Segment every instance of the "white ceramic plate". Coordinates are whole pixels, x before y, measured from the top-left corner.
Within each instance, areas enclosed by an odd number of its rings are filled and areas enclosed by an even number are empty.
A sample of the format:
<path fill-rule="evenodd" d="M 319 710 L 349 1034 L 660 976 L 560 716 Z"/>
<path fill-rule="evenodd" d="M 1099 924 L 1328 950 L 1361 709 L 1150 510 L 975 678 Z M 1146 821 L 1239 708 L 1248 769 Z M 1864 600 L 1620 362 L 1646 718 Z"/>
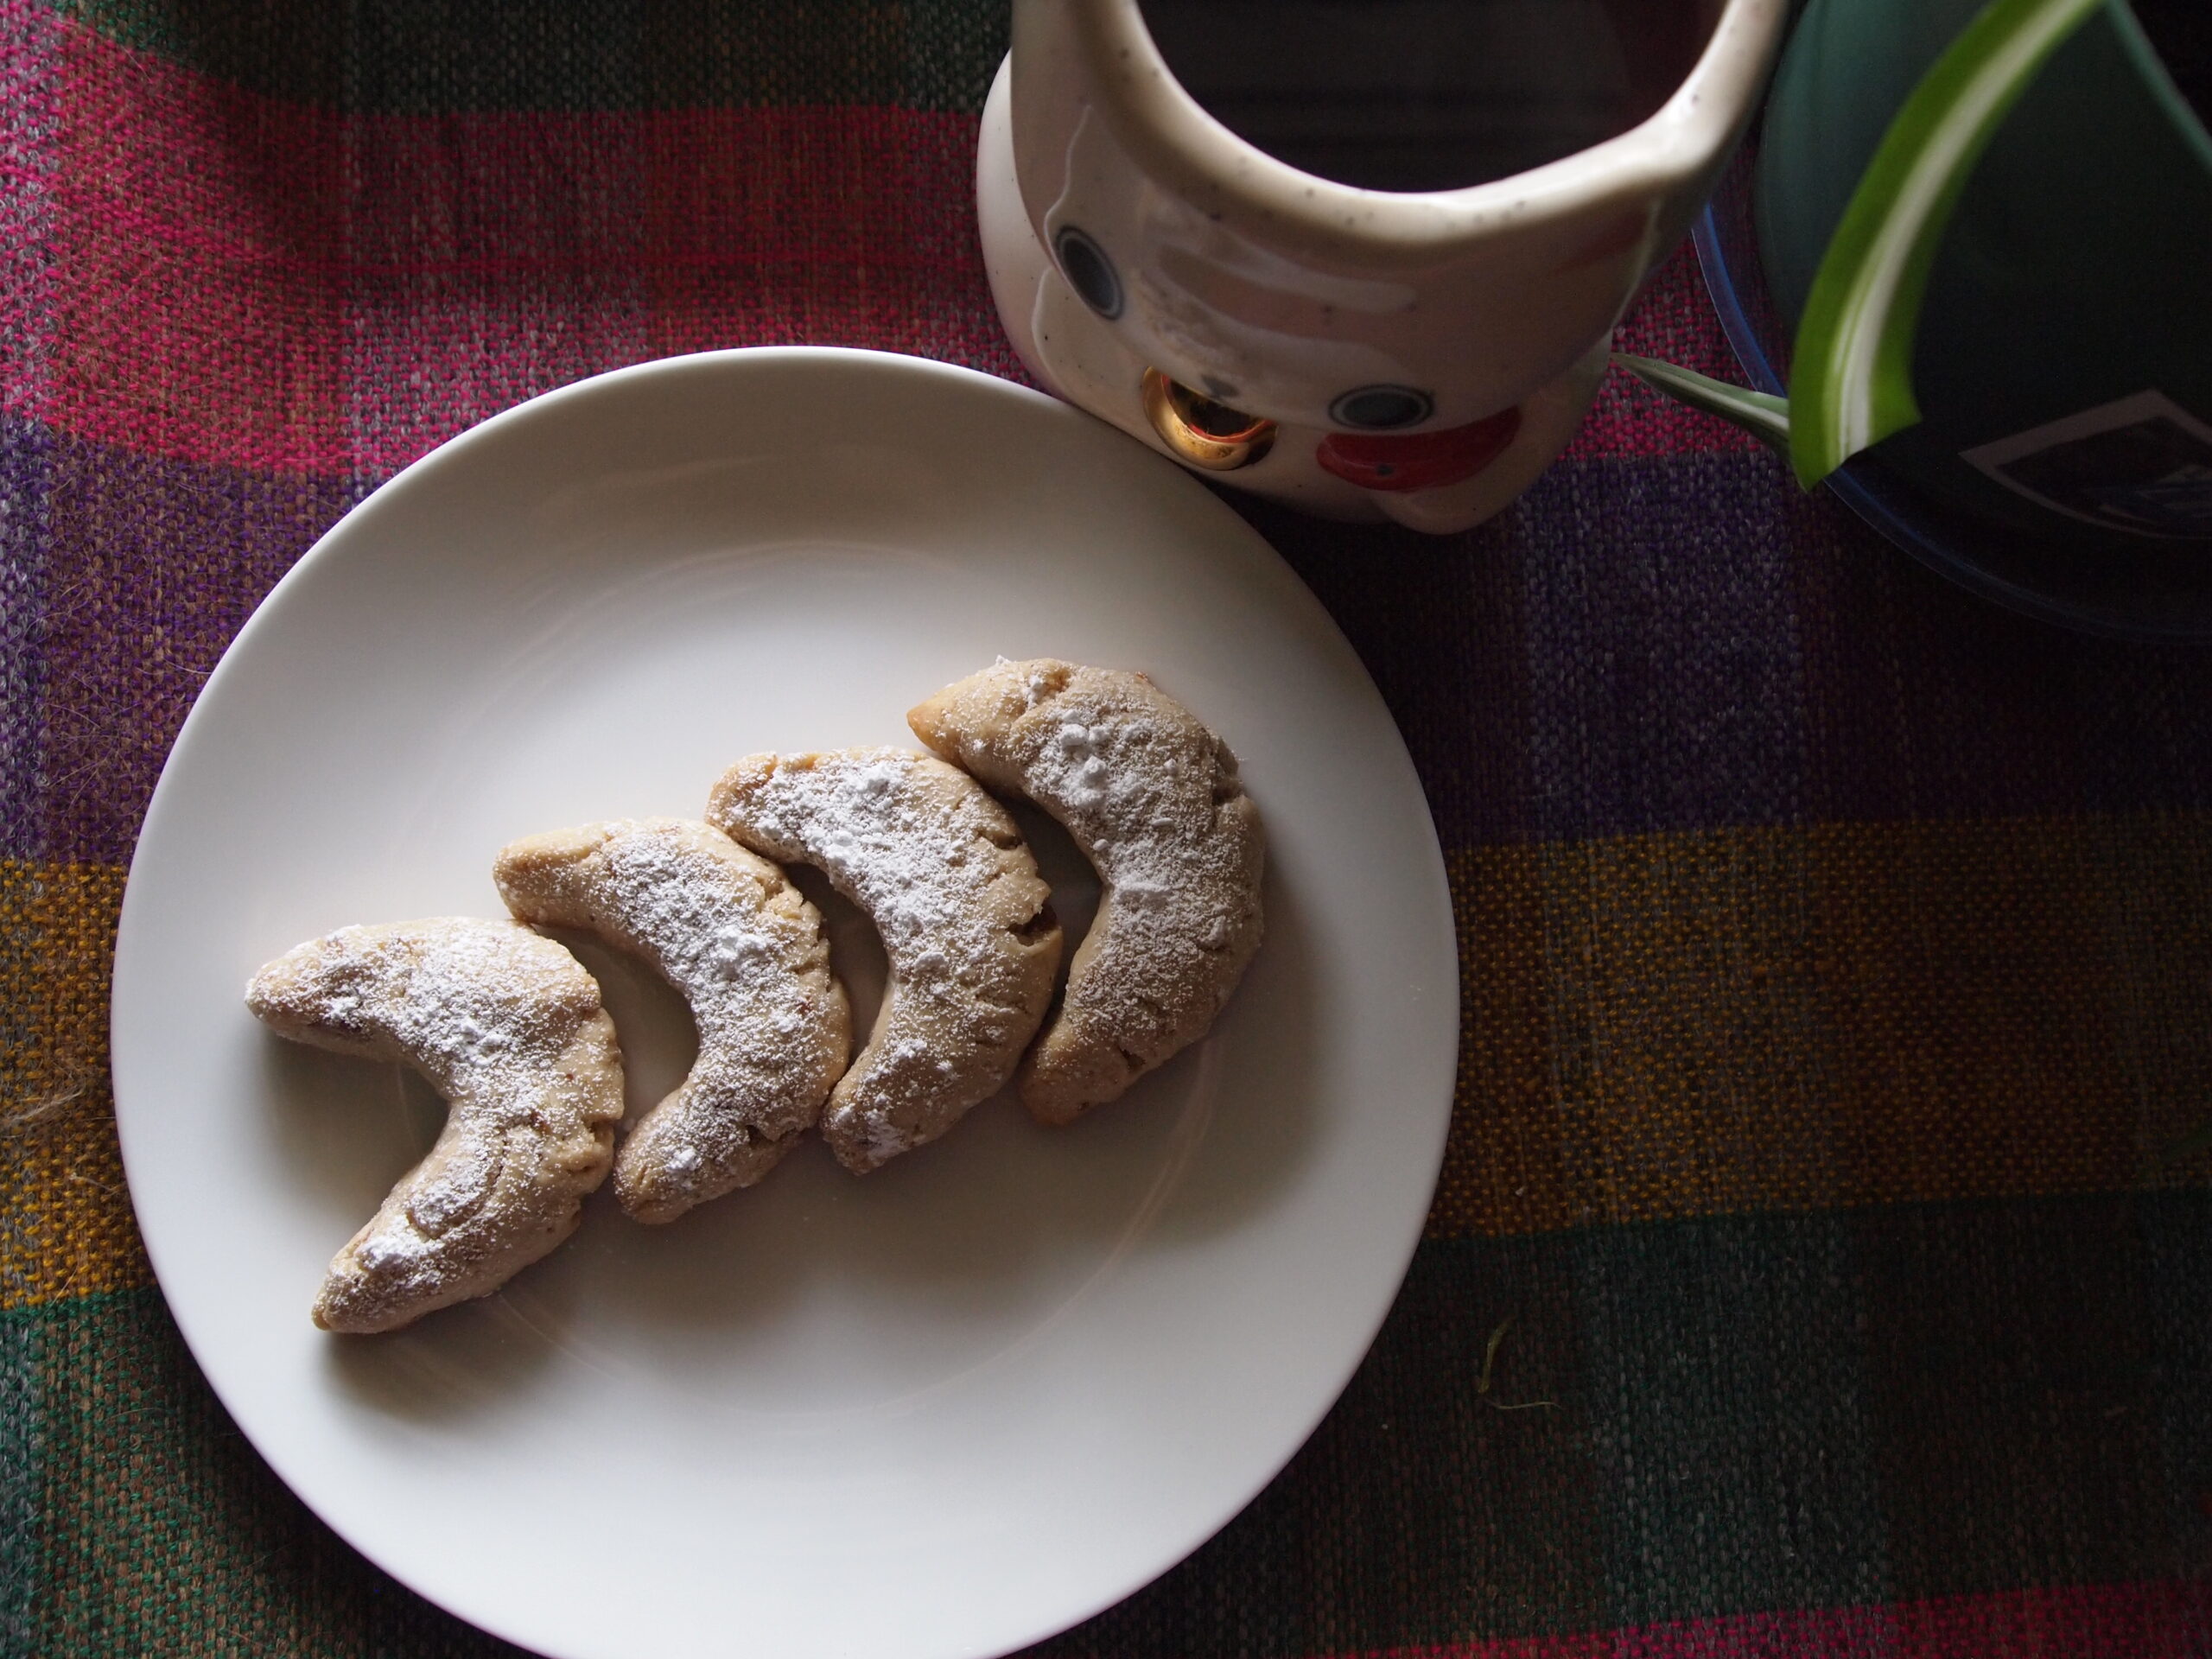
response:
<path fill-rule="evenodd" d="M 1102 1610 L 1170 1567 L 1233 1516 L 1300 1445 L 1351 1375 L 1400 1284 L 1430 1198 L 1449 1110 L 1456 1032 L 1456 955 L 1443 864 L 1421 791 L 1391 718 L 1331 620 L 1272 551 L 1200 486 L 1116 432 L 1036 394 L 958 368 L 868 353 L 795 349 L 711 354 L 622 371 L 535 400 L 444 446 L 353 512 L 282 582 L 209 680 L 162 778 L 132 867 L 117 953 L 113 1060 L 124 1160 L 152 1262 L 188 1341 L 225 1404 L 283 1479 L 362 1552 L 431 1599 L 512 1641 L 575 1659 L 729 1654 L 946 1659 L 1011 1649 Z M 347 923 L 499 911 L 487 867 L 509 837 L 604 817 L 698 813 L 719 771 L 746 752 L 907 741 L 906 708 L 1001 654 L 1145 668 L 1236 747 L 1270 835 L 1267 944 L 1210 1039 L 1071 1131 L 1035 1128 L 1002 1096 L 935 1146 L 856 1181 L 810 1142 L 758 1186 L 660 1230 L 630 1224 L 602 1191 L 574 1241 L 500 1294 L 388 1338 L 331 1338 L 306 1317 L 325 1263 L 435 1134 L 438 1103 L 397 1070 L 301 1050 L 264 1032 L 239 1000 L 251 970 L 295 942 Z M 634 1104 L 681 1075 L 687 1022 L 666 989 L 594 952 L 624 1037 Z M 1065 847 L 1041 849 L 1077 912 L 1084 872 Z M 873 971 L 849 915 L 836 945 L 856 980 Z"/>

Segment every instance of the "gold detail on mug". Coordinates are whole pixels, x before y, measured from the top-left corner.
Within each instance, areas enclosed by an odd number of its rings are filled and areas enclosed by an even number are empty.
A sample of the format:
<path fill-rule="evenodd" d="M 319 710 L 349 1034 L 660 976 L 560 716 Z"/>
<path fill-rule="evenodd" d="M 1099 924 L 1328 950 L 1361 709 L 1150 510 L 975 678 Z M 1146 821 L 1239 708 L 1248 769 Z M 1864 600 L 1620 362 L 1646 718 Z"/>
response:
<path fill-rule="evenodd" d="M 1206 470 L 1227 472 L 1238 469 L 1261 460 L 1273 446 L 1277 423 L 1238 411 L 1169 378 L 1156 369 L 1147 368 L 1141 381 L 1143 406 L 1154 430 L 1176 458 Z"/>

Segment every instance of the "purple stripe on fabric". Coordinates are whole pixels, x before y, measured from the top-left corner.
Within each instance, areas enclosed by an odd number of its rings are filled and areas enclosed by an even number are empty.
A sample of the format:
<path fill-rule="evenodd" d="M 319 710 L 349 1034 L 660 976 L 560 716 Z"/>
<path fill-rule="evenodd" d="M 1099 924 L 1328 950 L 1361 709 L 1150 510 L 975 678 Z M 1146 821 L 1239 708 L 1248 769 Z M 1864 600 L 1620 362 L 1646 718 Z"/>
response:
<path fill-rule="evenodd" d="M 1811 805 L 1816 816 L 1847 818 L 1897 818 L 1974 814 L 2012 816 L 2063 810 L 2081 802 L 2079 734 L 2066 675 L 2051 671 L 2069 645 L 2056 631 L 2006 616 L 1912 563 L 1827 498 L 1805 502 L 1793 515 L 1792 531 L 1808 554 L 1801 571 L 1815 772 Z"/>
<path fill-rule="evenodd" d="M 1548 839 L 1796 820 L 1804 810 L 1806 754 L 1801 668 L 1783 493 L 1792 488 L 1778 464 L 1763 454 L 1586 461 L 1553 468 L 1520 505 L 1509 527 L 1521 544 L 1528 619 L 1534 824 Z"/>
<path fill-rule="evenodd" d="M 2096 809 L 2118 812 L 2143 808 L 2212 810 L 2212 652 L 2201 647 L 2132 648 L 2109 642 L 2080 641 L 2071 676 L 2082 719 L 2083 800 Z"/>
<path fill-rule="evenodd" d="M 1363 655 L 1406 734 L 1446 844 L 1458 847 L 1761 823 L 2212 809 L 2212 653 L 2097 642 L 2008 616 L 1924 574 L 1820 499 L 1806 501 L 1764 454 L 1563 461 L 1501 520 L 1460 537 L 1432 539 L 1395 530 L 1350 531 L 1240 499 L 1238 505 L 1314 587 Z M 0 626 L 0 652 L 22 685 L 43 674 L 34 742 L 45 745 L 41 803 L 14 772 L 5 844 L 25 855 L 104 859 L 124 855 L 168 742 L 207 669 L 269 583 L 360 493 L 352 481 L 166 461 L 23 426 L 5 448 L 9 620 Z M 550 335 L 535 346 L 531 373 L 559 374 L 568 346 Z M 44 547 L 50 637 L 40 653 L 35 550 Z M 362 339 L 397 373 L 405 353 L 371 326 Z M 480 315 L 507 329 L 534 326 L 520 307 Z M 388 432 L 396 452 L 442 434 Z"/>
<path fill-rule="evenodd" d="M 2212 651 L 2096 639 L 2019 617 L 1971 595 L 1900 553 L 1823 493 L 1789 503 L 1788 534 L 1798 550 L 1812 763 L 1808 811 L 1825 819 L 2024 816 L 2084 810 L 2207 810 L 2212 794 Z"/>
<path fill-rule="evenodd" d="M 48 601 L 37 710 L 43 750 L 41 786 L 30 838 L 38 855 L 61 861 L 120 861 L 127 857 L 168 747 L 204 680 L 232 636 L 273 582 L 362 493 L 343 480 L 254 473 L 154 457 L 55 435 L 48 454 Z"/>
<path fill-rule="evenodd" d="M 1454 537 L 1430 537 L 1392 526 L 1357 527 L 1315 518 L 1255 498 L 1229 493 L 1227 498 L 1285 557 L 1326 607 L 1373 675 L 1407 741 L 1445 842 L 1455 847 L 1531 839 L 1527 666 L 1522 545 L 1496 523 Z"/>
<path fill-rule="evenodd" d="M 48 505 L 51 440 L 45 429 L 34 422 L 0 414 L 0 856 L 32 857 L 39 851 L 41 725 L 36 710 L 44 668 L 43 645 L 48 570 Z"/>
<path fill-rule="evenodd" d="M 1370 669 L 1408 741 L 1446 844 L 1459 847 L 1759 824 L 2212 810 L 2212 651 L 2100 640 L 2012 616 L 1925 570 L 1874 535 L 1825 493 L 1807 496 L 1764 453 L 1562 460 L 1499 519 L 1456 538 L 1321 524 L 1262 502 L 1230 498 L 1322 597 Z"/>

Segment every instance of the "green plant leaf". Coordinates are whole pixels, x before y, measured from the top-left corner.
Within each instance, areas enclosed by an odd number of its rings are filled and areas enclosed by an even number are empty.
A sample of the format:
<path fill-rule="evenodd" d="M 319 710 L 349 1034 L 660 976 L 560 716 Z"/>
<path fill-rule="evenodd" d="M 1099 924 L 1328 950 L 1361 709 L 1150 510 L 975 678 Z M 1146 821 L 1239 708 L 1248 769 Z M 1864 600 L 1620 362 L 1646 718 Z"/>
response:
<path fill-rule="evenodd" d="M 1727 420 L 1786 456 L 1789 454 L 1790 438 L 1789 405 L 1787 399 L 1719 380 L 1662 360 L 1626 353 L 1614 353 L 1612 360 L 1664 395 L 1687 405 Z"/>
<path fill-rule="evenodd" d="M 1919 311 L 1941 238 L 1975 162 L 2012 107 L 2053 52 L 2107 0 L 1991 0 L 1932 66 L 1896 116 L 1852 197 L 1822 257 L 1796 337 L 1791 378 L 1790 458 L 1802 486 L 1810 488 L 1853 454 L 1921 418 L 1910 378 Z"/>

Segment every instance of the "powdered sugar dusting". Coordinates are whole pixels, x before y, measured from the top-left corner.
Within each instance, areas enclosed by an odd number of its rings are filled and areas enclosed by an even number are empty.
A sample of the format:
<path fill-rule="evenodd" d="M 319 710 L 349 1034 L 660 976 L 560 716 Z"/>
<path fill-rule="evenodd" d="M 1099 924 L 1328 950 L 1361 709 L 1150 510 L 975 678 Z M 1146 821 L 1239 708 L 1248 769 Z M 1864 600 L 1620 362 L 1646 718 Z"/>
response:
<path fill-rule="evenodd" d="M 700 842 L 720 832 L 679 820 L 623 821 L 583 832 L 598 839 L 594 858 L 552 871 L 501 871 L 501 887 L 533 918 L 595 927 L 648 961 L 688 1000 L 702 1026 L 702 1048 L 717 1065 L 748 1061 L 772 1071 L 781 1065 L 785 1046 L 767 1039 L 767 1033 L 796 1030 L 820 1002 L 820 984 L 810 984 L 804 972 L 819 950 L 818 926 L 802 899 L 779 916 L 766 908 L 771 899 L 787 891 L 781 873 L 731 846 L 719 858 Z"/>
<path fill-rule="evenodd" d="M 594 982 L 563 949 L 512 922 L 449 918 L 385 926 L 348 928 L 301 946 L 264 968 L 248 986 L 248 1006 L 283 1034 L 329 1048 L 412 1063 L 451 1103 L 446 1131 L 333 1265 L 316 1316 L 338 1329 L 390 1329 L 429 1310 L 490 1289 L 564 1236 L 582 1198 L 605 1175 L 607 1139 L 621 1106 L 620 1065 Z"/>
<path fill-rule="evenodd" d="M 1027 709 L 1000 733 L 954 733 L 952 741 L 987 747 L 1018 775 L 1019 787 L 1064 823 L 1111 885 L 1117 917 L 1138 929 L 1194 929 L 1191 938 L 1218 950 L 1252 904 L 1254 830 L 1232 754 L 1198 722 L 1139 677 L 1046 661 L 1004 665 L 1022 686 Z"/>
<path fill-rule="evenodd" d="M 645 1219 L 666 1220 L 705 1198 L 759 1179 L 816 1116 L 844 1060 L 850 1025 L 843 995 L 830 976 L 818 915 L 779 871 L 704 823 L 677 819 L 623 820 L 520 841 L 501 852 L 494 875 L 511 907 L 527 920 L 588 928 L 652 963 L 688 1001 L 699 1032 L 698 1056 L 683 1084 L 643 1119 L 625 1144 L 616 1180 L 626 1206 Z"/>
<path fill-rule="evenodd" d="M 1243 790 L 1234 755 L 1208 729 L 1141 676 L 1045 660 L 1001 664 L 952 687 L 913 710 L 909 721 L 930 746 L 996 785 L 1022 791 L 1059 821 L 1098 868 L 1105 887 L 1098 918 L 1077 957 L 1061 1012 L 1039 1046 L 1024 1096 L 1040 1114 L 1058 1118 L 1118 1092 L 1130 1079 L 1200 1034 L 1234 987 L 1259 939 L 1262 849 L 1257 812 Z M 1064 1088 L 1051 1077 L 1064 1066 L 1082 1076 Z"/>
<path fill-rule="evenodd" d="M 272 1001 L 302 1028 L 291 1033 L 327 1046 L 404 1058 L 420 1067 L 443 1095 L 462 1094 L 496 1114 L 524 1114 L 543 1071 L 572 1038 L 578 1018 L 598 1007 L 596 986 L 566 951 L 512 922 L 450 918 L 391 926 L 346 929 L 300 948 L 263 971 L 248 988 L 249 1004 Z"/>
<path fill-rule="evenodd" d="M 823 1127 L 843 1160 L 862 1170 L 933 1137 L 1008 1077 L 1048 1001 L 1060 939 L 1045 911 L 1049 893 L 1010 817 L 969 778 L 929 756 L 893 748 L 860 748 L 809 755 L 753 757 L 734 767 L 717 789 L 709 816 L 738 839 L 772 856 L 814 863 L 876 924 L 892 972 L 892 986 L 873 1039 L 834 1093 Z"/>
<path fill-rule="evenodd" d="M 746 826 L 784 853 L 819 865 L 836 887 L 874 918 L 895 970 L 907 985 L 947 977 L 971 985 L 986 977 L 999 950 L 1004 929 L 989 914 L 982 895 L 1001 874 L 991 842 L 1012 836 L 1011 822 L 980 790 L 944 798 L 917 790 L 917 768 L 927 759 L 906 750 L 859 749 L 812 758 L 813 765 L 782 765 L 747 798 Z"/>

